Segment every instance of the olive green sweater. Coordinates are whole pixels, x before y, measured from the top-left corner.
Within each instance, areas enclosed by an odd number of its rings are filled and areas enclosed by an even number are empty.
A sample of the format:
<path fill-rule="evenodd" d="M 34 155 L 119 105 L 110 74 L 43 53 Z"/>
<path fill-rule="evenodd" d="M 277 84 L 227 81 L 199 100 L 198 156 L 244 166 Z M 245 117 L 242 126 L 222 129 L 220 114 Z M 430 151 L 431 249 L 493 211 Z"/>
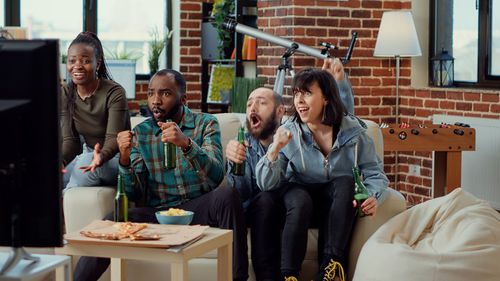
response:
<path fill-rule="evenodd" d="M 83 135 L 86 145 L 93 149 L 96 143 L 100 144 L 103 161 L 101 165 L 116 155 L 118 149 L 116 138 L 118 132 L 130 129 L 130 119 L 125 91 L 123 87 L 114 81 L 106 79 L 101 79 L 99 86 L 94 95 L 84 100 L 76 93 L 76 86 L 73 94 L 70 90 L 69 84 L 63 86 L 61 93 L 61 115 L 63 142 L 62 149 L 64 164 L 65 166 L 70 162 L 81 152 L 82 146 L 79 135 Z M 68 120 L 68 102 L 70 95 L 74 95 L 75 104 L 72 119 Z"/>

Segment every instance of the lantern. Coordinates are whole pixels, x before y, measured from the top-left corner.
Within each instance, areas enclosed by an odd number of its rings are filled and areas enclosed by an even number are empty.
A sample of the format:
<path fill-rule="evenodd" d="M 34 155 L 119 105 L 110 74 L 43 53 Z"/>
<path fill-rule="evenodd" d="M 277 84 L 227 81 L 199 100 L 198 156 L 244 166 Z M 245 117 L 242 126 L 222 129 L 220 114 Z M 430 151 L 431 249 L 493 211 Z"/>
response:
<path fill-rule="evenodd" d="M 453 86 L 454 78 L 454 58 L 450 55 L 449 55 L 447 51 L 443 49 L 441 54 L 434 56 L 431 60 L 433 72 L 432 74 L 433 82 L 433 86 L 445 87 L 449 87 Z"/>

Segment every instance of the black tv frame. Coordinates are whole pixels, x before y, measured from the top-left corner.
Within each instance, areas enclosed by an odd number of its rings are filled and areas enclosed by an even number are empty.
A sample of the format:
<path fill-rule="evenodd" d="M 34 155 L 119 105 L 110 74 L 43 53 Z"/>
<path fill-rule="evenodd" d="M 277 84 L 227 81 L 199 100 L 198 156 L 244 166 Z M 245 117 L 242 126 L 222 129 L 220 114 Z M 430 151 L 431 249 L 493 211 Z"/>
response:
<path fill-rule="evenodd" d="M 59 41 L 53 38 L 45 40 L 0 40 L 0 120 L 1 129 L 0 146 L 3 150 L 0 164 L 0 246 L 9 246 L 13 248 L 11 257 L 1 270 L 4 274 L 21 259 L 36 259 L 29 256 L 22 247 L 62 247 L 62 209 L 61 176 L 62 160 L 61 153 L 60 104 Z"/>

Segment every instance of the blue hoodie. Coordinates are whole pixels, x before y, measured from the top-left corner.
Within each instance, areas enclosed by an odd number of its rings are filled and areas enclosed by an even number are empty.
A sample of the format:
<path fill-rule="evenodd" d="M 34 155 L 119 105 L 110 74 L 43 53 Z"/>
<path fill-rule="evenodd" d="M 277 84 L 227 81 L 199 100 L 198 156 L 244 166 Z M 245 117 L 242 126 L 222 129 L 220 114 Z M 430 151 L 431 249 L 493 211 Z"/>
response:
<path fill-rule="evenodd" d="M 291 131 L 293 137 L 287 145 L 280 150 L 278 159 L 272 162 L 268 160 L 267 156 L 261 158 L 256 167 L 256 176 L 257 184 L 262 191 L 275 189 L 289 182 L 298 183 L 303 185 L 312 184 L 322 184 L 330 182 L 337 177 L 344 176 L 352 176 L 352 170 L 354 166 L 355 146 L 358 145 L 358 167 L 364 179 L 363 181 L 369 193 L 378 200 L 378 204 L 382 203 L 386 196 L 385 191 L 389 182 L 383 170 L 383 163 L 376 153 L 374 142 L 366 133 L 367 127 L 363 121 L 352 115 L 346 115 L 342 120 L 339 132 L 331 150 L 326 157 L 322 154 L 307 125 L 291 118 L 281 126 Z"/>

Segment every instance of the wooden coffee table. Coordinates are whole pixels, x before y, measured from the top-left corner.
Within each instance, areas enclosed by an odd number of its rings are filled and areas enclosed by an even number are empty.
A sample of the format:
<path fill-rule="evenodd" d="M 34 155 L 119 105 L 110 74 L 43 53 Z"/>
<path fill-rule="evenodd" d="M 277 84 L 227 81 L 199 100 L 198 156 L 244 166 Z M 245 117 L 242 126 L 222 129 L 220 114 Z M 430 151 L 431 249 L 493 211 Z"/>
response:
<path fill-rule="evenodd" d="M 69 242 L 61 248 L 55 248 L 55 253 L 58 255 L 106 257 L 111 259 L 111 281 L 122 281 L 126 280 L 125 272 L 125 260 L 163 261 L 171 264 L 171 281 L 188 281 L 188 261 L 194 258 L 199 257 L 217 248 L 217 256 L 218 266 L 217 270 L 218 276 L 217 280 L 226 281 L 232 280 L 232 247 L 233 235 L 232 230 L 228 230 L 216 228 L 208 228 L 200 239 L 176 252 L 169 249 L 115 245 L 108 245 L 71 242 Z"/>

